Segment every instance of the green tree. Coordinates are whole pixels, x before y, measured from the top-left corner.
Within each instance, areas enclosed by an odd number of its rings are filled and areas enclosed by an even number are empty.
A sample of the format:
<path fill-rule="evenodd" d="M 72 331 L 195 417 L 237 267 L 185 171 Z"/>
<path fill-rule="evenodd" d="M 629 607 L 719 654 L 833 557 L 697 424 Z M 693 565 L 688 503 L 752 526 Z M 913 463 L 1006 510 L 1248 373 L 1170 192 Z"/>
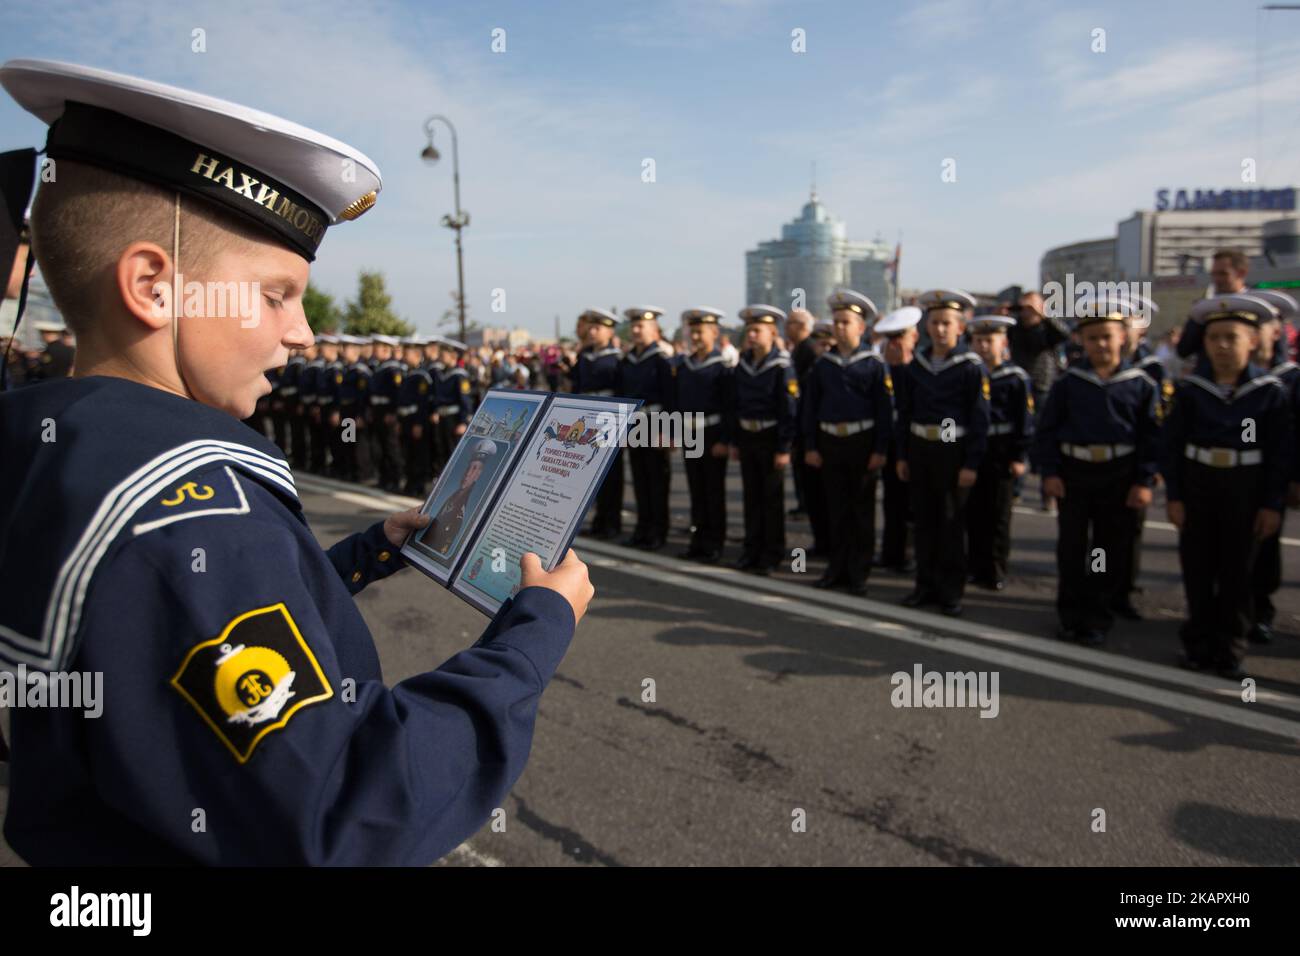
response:
<path fill-rule="evenodd" d="M 445 330 L 448 335 L 459 334 L 459 296 L 456 290 L 450 291 L 451 303 L 443 312 L 437 323 L 437 328 L 440 332 Z M 481 324 L 470 317 L 470 307 L 466 302 L 466 334 L 482 329 Z"/>
<path fill-rule="evenodd" d="M 397 316 L 391 306 L 391 296 L 387 293 L 383 273 L 362 270 L 359 275 L 358 295 L 356 301 L 349 301 L 346 306 L 345 332 L 358 335 L 383 334 L 401 336 L 414 334 L 414 327 Z"/>
<path fill-rule="evenodd" d="M 316 333 L 337 332 L 343 324 L 343 316 L 333 297 L 309 282 L 306 290 L 303 295 L 303 306 L 311 329 Z"/>

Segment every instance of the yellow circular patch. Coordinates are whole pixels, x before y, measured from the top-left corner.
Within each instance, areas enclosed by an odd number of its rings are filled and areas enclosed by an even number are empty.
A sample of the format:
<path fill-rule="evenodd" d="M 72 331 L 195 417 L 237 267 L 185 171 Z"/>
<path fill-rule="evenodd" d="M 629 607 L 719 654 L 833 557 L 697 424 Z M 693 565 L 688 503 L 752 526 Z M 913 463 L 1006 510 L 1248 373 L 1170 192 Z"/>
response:
<path fill-rule="evenodd" d="M 267 698 L 278 684 L 290 671 L 289 665 L 283 656 L 270 648 L 260 647 L 246 647 L 219 665 L 214 678 L 214 688 L 218 703 L 228 716 L 257 705 Z"/>

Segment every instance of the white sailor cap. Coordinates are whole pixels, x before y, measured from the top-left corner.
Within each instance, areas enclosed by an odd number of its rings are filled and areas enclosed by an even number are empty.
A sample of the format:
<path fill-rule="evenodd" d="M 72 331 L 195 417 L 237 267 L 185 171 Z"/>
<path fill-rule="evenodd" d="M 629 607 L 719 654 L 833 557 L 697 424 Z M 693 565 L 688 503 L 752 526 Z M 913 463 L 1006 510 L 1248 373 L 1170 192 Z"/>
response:
<path fill-rule="evenodd" d="M 402 343 L 399 338 L 395 336 L 384 334 L 373 334 L 371 338 L 374 343 L 392 346 L 397 346 Z"/>
<path fill-rule="evenodd" d="M 1300 303 L 1289 294 L 1274 289 L 1251 289 L 1246 292 L 1251 296 L 1267 302 L 1277 310 L 1278 316 L 1283 322 L 1293 321 L 1300 317 Z"/>
<path fill-rule="evenodd" d="M 833 323 L 827 320 L 820 320 L 815 323 L 812 333 L 812 337 L 822 339 L 834 338 L 834 328 Z"/>
<path fill-rule="evenodd" d="M 1078 330 L 1088 325 L 1109 321 L 1128 325 L 1131 319 L 1144 314 L 1144 306 L 1133 301 L 1127 294 L 1120 293 L 1113 295 L 1104 295 L 1090 299 L 1086 297 L 1075 306 L 1076 316 L 1074 330 Z"/>
<path fill-rule="evenodd" d="M 606 310 L 597 308 L 592 308 L 584 311 L 579 318 L 601 325 L 612 327 L 618 324 L 617 316 Z"/>
<path fill-rule="evenodd" d="M 868 321 L 878 314 L 878 310 L 873 301 L 865 295 L 850 289 L 837 289 L 828 297 L 827 302 L 832 311 L 849 310 L 856 312 L 863 317 L 864 321 Z"/>
<path fill-rule="evenodd" d="M 250 220 L 311 262 L 328 226 L 358 217 L 375 204 L 382 182 L 377 166 L 364 154 L 328 136 L 270 114 L 187 90 L 85 66 L 21 58 L 0 66 L 0 83 L 19 105 L 50 125 L 45 151 L 49 157 L 91 164 L 209 201 Z"/>
<path fill-rule="evenodd" d="M 681 318 L 690 325 L 705 324 L 717 325 L 725 315 L 724 311 L 707 307 L 693 307 L 682 312 Z"/>
<path fill-rule="evenodd" d="M 339 343 L 346 345 L 356 345 L 363 346 L 369 344 L 369 340 L 367 338 L 350 334 L 340 334 L 338 338 Z"/>
<path fill-rule="evenodd" d="M 923 314 L 921 309 L 915 306 L 904 306 L 889 313 L 876 322 L 872 331 L 879 334 L 890 335 L 899 334 L 915 327 L 919 322 Z"/>
<path fill-rule="evenodd" d="M 773 325 L 786 322 L 787 314 L 781 309 L 767 305 L 751 305 L 741 310 L 737 315 L 747 324 L 766 324 Z"/>
<path fill-rule="evenodd" d="M 439 347 L 452 350 L 459 352 L 467 351 L 468 347 L 465 343 L 449 338 L 439 337 L 438 340 Z"/>
<path fill-rule="evenodd" d="M 1220 295 L 1197 301 L 1191 308 L 1190 315 L 1192 319 L 1205 325 L 1222 320 L 1236 320 L 1256 327 L 1261 323 L 1278 319 L 1278 309 L 1271 303 L 1251 293 Z"/>
<path fill-rule="evenodd" d="M 656 321 L 665 314 L 663 310 L 652 306 L 637 306 L 625 309 L 623 313 L 626 319 L 630 321 L 636 321 L 646 319 L 652 319 Z"/>
<path fill-rule="evenodd" d="M 968 329 L 971 334 L 985 334 L 1008 331 L 1010 327 L 1017 324 L 1015 319 L 1008 316 L 996 314 L 981 314 L 973 317 L 968 324 Z"/>
<path fill-rule="evenodd" d="M 925 312 L 942 309 L 951 309 L 959 311 L 975 308 L 977 303 L 973 296 L 961 290 L 940 288 L 928 291 L 920 297 L 920 304 Z"/>
<path fill-rule="evenodd" d="M 405 347 L 423 347 L 426 343 L 426 339 L 415 335 L 403 337 L 399 340 L 401 345 Z"/>
<path fill-rule="evenodd" d="M 471 461 L 481 461 L 495 455 L 498 450 L 496 443 L 489 439 L 485 438 L 478 441 L 474 446 Z"/>
<path fill-rule="evenodd" d="M 65 326 L 59 323 L 40 321 L 33 324 L 34 329 L 39 332 L 64 332 Z"/>
<path fill-rule="evenodd" d="M 317 344 L 338 344 L 340 340 L 338 335 L 330 333 L 323 333 L 315 336 Z"/>

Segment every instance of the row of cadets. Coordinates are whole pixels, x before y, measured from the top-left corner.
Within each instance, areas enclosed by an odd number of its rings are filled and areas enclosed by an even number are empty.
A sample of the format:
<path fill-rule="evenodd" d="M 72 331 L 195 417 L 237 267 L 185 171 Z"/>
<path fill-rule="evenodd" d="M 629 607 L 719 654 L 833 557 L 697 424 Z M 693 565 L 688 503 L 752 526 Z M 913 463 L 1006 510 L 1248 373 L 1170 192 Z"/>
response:
<path fill-rule="evenodd" d="M 730 426 L 726 416 L 729 371 L 717 346 L 719 321 L 725 313 L 715 309 L 699 307 L 686 310 L 682 316 L 688 325 L 691 351 L 682 357 L 675 367 L 673 409 L 685 415 L 694 430 L 697 416 L 703 425 L 700 457 L 684 457 L 690 500 L 692 533 L 689 547 L 679 556 L 714 564 L 720 560 L 726 532 L 725 480 L 730 440 Z"/>
<path fill-rule="evenodd" d="M 372 363 L 373 373 L 370 394 L 372 454 L 377 461 L 378 483 L 382 490 L 396 492 L 401 491 L 401 479 L 404 469 L 399 425 L 395 409 L 399 391 L 405 371 L 405 364 L 394 354 L 400 343 L 398 337 L 376 333 L 372 337 L 374 344 Z"/>
<path fill-rule="evenodd" d="M 1222 295 L 1195 303 L 1190 318 L 1202 327 L 1203 348 L 1193 372 L 1179 381 L 1166 425 L 1163 472 L 1166 483 L 1169 519 L 1180 531 L 1178 547 L 1189 617 L 1180 631 L 1184 648 L 1182 662 L 1188 668 L 1209 670 L 1234 681 L 1241 678 L 1247 631 L 1251 624 L 1255 571 L 1262 544 L 1279 534 L 1288 483 L 1294 476 L 1293 396 L 1281 379 L 1250 361 L 1260 342 L 1259 327 L 1277 321 L 1277 309 L 1255 293 Z"/>
<path fill-rule="evenodd" d="M 786 556 L 784 490 L 785 471 L 790 462 L 790 448 L 797 429 L 796 402 L 800 391 L 789 353 L 776 346 L 778 323 L 786 322 L 784 311 L 768 305 L 750 305 L 738 314 L 745 323 L 745 347 L 731 376 L 731 387 L 727 406 L 732 458 L 740 462 L 743 494 L 744 532 L 742 555 L 735 565 L 736 569 L 766 575 L 778 567 Z"/>
<path fill-rule="evenodd" d="M 362 357 L 362 349 L 368 343 L 364 337 L 348 334 L 340 335 L 344 368 L 337 392 L 337 412 L 331 417 L 332 431 L 331 451 L 337 465 L 338 477 L 349 482 L 368 481 L 372 473 L 369 432 L 367 426 L 369 402 L 373 372 L 370 366 Z M 346 426 L 350 420 L 353 431 L 348 436 Z"/>
<path fill-rule="evenodd" d="M 1131 581 L 1132 545 L 1141 512 L 1150 504 L 1159 458 L 1159 432 L 1163 411 L 1160 388 L 1150 376 L 1123 357 L 1128 321 L 1144 307 L 1120 297 L 1086 303 L 1075 327 L 1085 354 L 1056 380 L 1035 424 L 1034 455 L 1042 470 L 1044 497 L 1058 501 L 1057 586 L 1058 637 L 1096 647 L 1103 643 Z"/>
<path fill-rule="evenodd" d="M 342 362 L 339 357 L 339 340 L 336 334 L 324 333 L 316 336 L 318 355 L 316 359 L 309 363 L 305 373 L 309 390 L 304 396 L 304 404 L 308 418 L 307 428 L 310 446 L 308 465 L 309 471 L 318 474 L 325 474 L 328 467 L 327 453 L 331 435 L 330 416 L 337 399 L 337 388 L 343 372 Z"/>
<path fill-rule="evenodd" d="M 622 353 L 612 342 L 618 318 L 605 309 L 587 309 L 583 314 L 586 341 L 569 376 L 573 393 L 597 396 L 617 396 Z M 623 467 L 620 453 L 616 453 L 615 458 L 597 495 L 590 533 L 598 539 L 611 539 L 621 533 L 621 515 L 623 492 Z"/>
<path fill-rule="evenodd" d="M 398 425 L 403 456 L 403 473 L 402 494 L 423 499 L 431 473 L 432 423 L 433 379 L 425 364 L 425 348 L 429 343 L 418 337 L 401 338 L 405 373 L 398 388 L 394 409 Z"/>
<path fill-rule="evenodd" d="M 440 473 L 450 459 L 452 453 L 467 428 L 472 412 L 472 385 L 468 373 L 459 363 L 468 346 L 458 340 L 435 337 L 439 358 L 428 366 L 433 382 L 432 409 L 429 420 L 434 429 L 431 451 L 433 475 Z"/>
<path fill-rule="evenodd" d="M 896 420 L 892 418 L 889 427 L 889 441 L 885 465 L 881 474 L 883 523 L 879 556 L 875 564 L 902 573 L 915 572 L 915 563 L 911 560 L 912 542 L 912 524 L 910 490 L 907 483 L 899 478 L 897 470 L 898 444 L 895 432 Z M 917 326 L 924 313 L 917 306 L 903 306 L 881 318 L 872 328 L 872 336 L 879 336 L 881 355 L 888 367 L 897 406 L 899 390 L 907 383 L 902 369 L 912 361 L 919 334 Z"/>
<path fill-rule="evenodd" d="M 898 476 L 910 484 L 915 527 L 917 574 L 914 590 L 902 600 L 910 608 L 934 602 L 945 616 L 960 616 L 967 571 L 963 510 L 985 455 L 989 422 L 990 383 L 982 361 L 962 339 L 967 313 L 975 308 L 975 300 L 966 291 L 941 289 L 925 293 L 921 300 L 931 343 L 916 352 L 912 362 L 904 368 L 904 385 L 900 387 L 896 433 L 899 446 Z"/>
<path fill-rule="evenodd" d="M 623 545 L 656 551 L 665 545 L 669 527 L 669 497 L 671 474 L 671 447 L 665 442 L 656 448 L 655 439 L 663 440 L 662 432 L 654 429 L 655 416 L 670 410 L 673 388 L 673 365 L 670 357 L 661 344 L 660 318 L 664 312 L 650 305 L 625 309 L 632 346 L 622 358 L 619 373 L 618 395 L 641 399 L 643 403 L 631 420 L 629 435 L 628 457 L 636 506 L 636 522 L 632 535 L 623 541 Z"/>
<path fill-rule="evenodd" d="M 1014 319 L 999 315 L 982 315 L 973 317 L 969 326 L 971 347 L 987 368 L 990 390 L 990 419 L 987 448 L 966 504 L 968 546 L 969 582 L 1000 592 L 1005 588 L 1011 541 L 1011 518 L 1015 480 L 1026 471 L 1026 458 L 1033 434 L 1034 399 L 1030 375 L 1018 365 L 1006 359 L 1008 331 L 1015 323 Z"/>
<path fill-rule="evenodd" d="M 874 303 L 862 293 L 845 289 L 834 292 L 827 300 L 833 315 L 834 344 L 817 359 L 809 373 L 807 394 L 803 398 L 802 419 L 806 462 L 815 471 L 826 507 L 828 567 L 815 586 L 822 588 L 842 586 L 855 595 L 865 594 L 874 544 L 876 478 L 885 461 L 893 415 L 892 384 L 888 368 L 865 336 L 867 322 L 878 314 Z"/>

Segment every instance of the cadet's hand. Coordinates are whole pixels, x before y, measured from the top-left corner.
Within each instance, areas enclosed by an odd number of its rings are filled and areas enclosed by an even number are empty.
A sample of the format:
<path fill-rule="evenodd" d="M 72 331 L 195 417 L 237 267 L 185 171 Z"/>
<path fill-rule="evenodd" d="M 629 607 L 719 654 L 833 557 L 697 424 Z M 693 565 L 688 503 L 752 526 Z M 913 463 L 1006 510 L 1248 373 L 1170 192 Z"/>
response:
<path fill-rule="evenodd" d="M 1293 482 L 1289 484 L 1287 504 L 1291 507 L 1300 507 L 1300 482 Z"/>
<path fill-rule="evenodd" d="M 963 468 L 959 470 L 958 479 L 958 488 L 969 488 L 973 487 L 977 480 L 977 470 L 968 468 Z"/>
<path fill-rule="evenodd" d="M 886 462 L 886 456 L 880 453 L 874 453 L 869 456 L 867 466 L 869 471 L 876 471 L 882 468 Z"/>
<path fill-rule="evenodd" d="M 1168 501 L 1166 506 L 1167 516 L 1171 524 L 1180 530 L 1184 527 L 1185 521 L 1185 510 L 1182 501 Z"/>
<path fill-rule="evenodd" d="M 1150 505 L 1152 498 L 1152 489 L 1141 485 L 1135 485 L 1130 487 L 1126 502 L 1126 506 L 1132 509 L 1139 510 L 1145 508 Z"/>
<path fill-rule="evenodd" d="M 821 468 L 823 464 L 823 459 L 819 451 L 810 449 L 805 452 L 805 462 L 808 467 L 815 468 Z"/>
<path fill-rule="evenodd" d="M 910 470 L 908 462 L 903 460 L 896 461 L 896 472 L 899 479 L 904 482 L 910 481 Z"/>
<path fill-rule="evenodd" d="M 1277 534 L 1281 526 L 1281 515 L 1279 511 L 1271 509 L 1260 509 L 1255 516 L 1254 531 L 1256 537 L 1262 540 Z"/>
<path fill-rule="evenodd" d="M 722 442 L 716 442 L 711 447 L 711 453 L 713 457 L 726 458 L 729 452 L 729 448 L 727 444 Z"/>
<path fill-rule="evenodd" d="M 740 448 L 736 445 L 731 445 L 729 448 L 729 456 L 732 461 L 740 461 Z"/>
<path fill-rule="evenodd" d="M 1024 475 L 1026 471 L 1026 464 L 1022 461 L 1014 461 L 1010 463 L 1010 474 L 1014 477 L 1020 477 Z"/>
<path fill-rule="evenodd" d="M 400 547 L 410 532 L 426 526 L 431 522 L 430 516 L 421 513 L 419 509 L 411 509 L 394 514 L 386 519 L 383 526 L 385 535 L 394 547 Z"/>
<path fill-rule="evenodd" d="M 1065 498 L 1065 489 L 1062 479 L 1058 476 L 1044 478 L 1042 482 L 1042 493 L 1044 498 L 1061 499 Z"/>
<path fill-rule="evenodd" d="M 538 555 L 530 551 L 521 556 L 521 588 L 535 586 L 546 587 L 562 595 L 571 605 L 575 618 L 575 624 L 582 619 L 595 591 L 589 580 L 587 567 L 571 548 L 561 563 L 556 566 L 555 570 L 549 573 L 543 570 Z"/>
<path fill-rule="evenodd" d="M 783 453 L 776 453 L 774 457 L 774 469 L 783 469 L 789 465 L 791 460 L 791 455 L 787 452 Z"/>
<path fill-rule="evenodd" d="M 454 431 L 455 436 L 461 436 L 465 434 L 466 430 L 466 425 L 462 423 L 455 426 Z"/>

